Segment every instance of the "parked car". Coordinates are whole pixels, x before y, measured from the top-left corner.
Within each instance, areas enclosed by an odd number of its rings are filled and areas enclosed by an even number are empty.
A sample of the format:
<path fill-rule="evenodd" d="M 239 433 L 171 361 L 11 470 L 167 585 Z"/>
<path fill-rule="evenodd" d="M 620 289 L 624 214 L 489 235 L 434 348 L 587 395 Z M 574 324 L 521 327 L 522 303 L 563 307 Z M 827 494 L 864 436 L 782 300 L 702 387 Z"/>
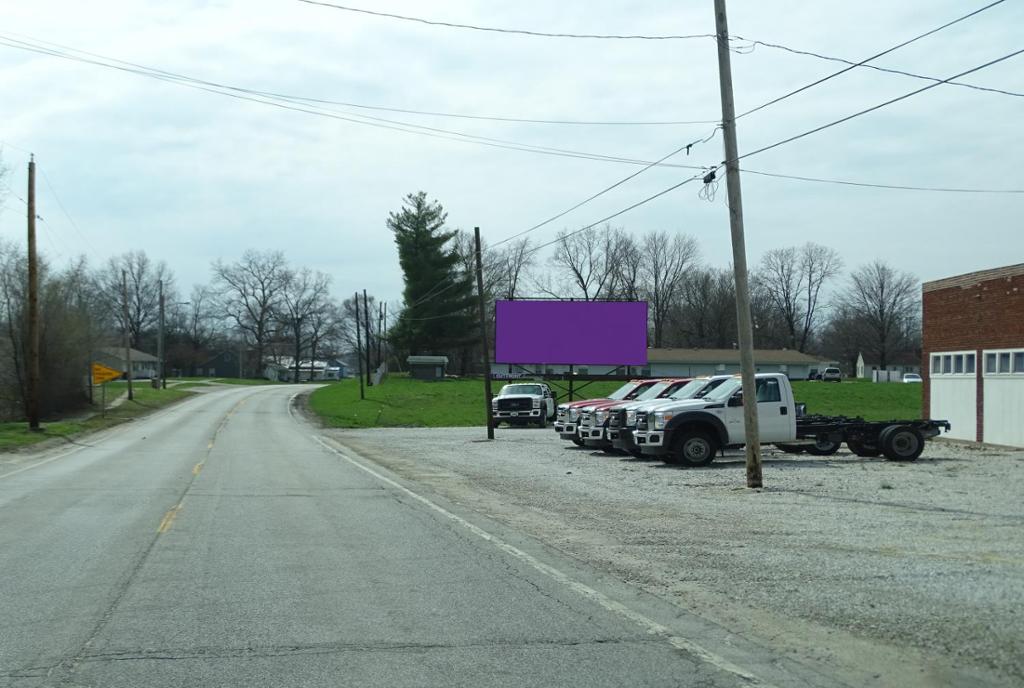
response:
<path fill-rule="evenodd" d="M 658 380 L 648 379 L 635 379 L 626 383 L 606 397 L 569 402 L 558 405 L 557 410 L 557 415 L 554 425 L 555 430 L 561 439 L 571 441 L 578 446 L 583 446 L 583 439 L 580 435 L 578 423 L 583 408 L 600 401 L 611 400 L 619 401 L 636 399 L 646 389 L 655 384 Z"/>
<path fill-rule="evenodd" d="M 820 379 L 824 382 L 841 382 L 842 374 L 839 368 L 833 367 L 827 367 L 822 371 Z"/>
<path fill-rule="evenodd" d="M 920 375 L 916 373 L 905 373 L 902 377 L 902 383 L 919 383 L 923 382 L 923 381 Z"/>

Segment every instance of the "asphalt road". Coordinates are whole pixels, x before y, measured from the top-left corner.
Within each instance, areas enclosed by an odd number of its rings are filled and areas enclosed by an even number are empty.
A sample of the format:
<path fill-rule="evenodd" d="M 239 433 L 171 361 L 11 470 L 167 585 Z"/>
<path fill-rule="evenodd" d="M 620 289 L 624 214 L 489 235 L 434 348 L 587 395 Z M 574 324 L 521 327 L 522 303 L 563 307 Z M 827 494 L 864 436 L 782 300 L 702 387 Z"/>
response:
<path fill-rule="evenodd" d="M 767 686 L 778 669 L 775 657 L 686 635 L 676 613 L 560 558 L 540 545 L 439 498 L 325 442 L 315 429 L 290 410 L 291 398 L 303 387 L 235 387 L 208 393 L 131 424 L 84 440 L 85 446 L 65 448 L 19 463 L 0 463 L 0 685 L 5 686 L 554 686 Z"/>

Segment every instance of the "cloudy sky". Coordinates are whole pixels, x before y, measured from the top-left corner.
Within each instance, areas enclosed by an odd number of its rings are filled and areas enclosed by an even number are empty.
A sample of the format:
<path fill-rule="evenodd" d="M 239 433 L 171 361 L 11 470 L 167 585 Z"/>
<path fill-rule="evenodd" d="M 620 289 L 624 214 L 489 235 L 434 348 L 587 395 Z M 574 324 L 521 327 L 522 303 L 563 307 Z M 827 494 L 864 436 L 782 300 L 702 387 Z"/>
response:
<path fill-rule="evenodd" d="M 184 291 L 208 280 L 210 262 L 235 259 L 247 248 L 283 250 L 291 262 L 331 274 L 336 295 L 364 288 L 392 302 L 400 298 L 401 275 L 386 218 L 408 193 L 422 189 L 446 207 L 453 228 L 481 227 L 486 241 L 497 242 L 573 205 L 642 168 L 625 163 L 488 146 L 459 134 L 543 148 L 649 161 L 714 131 L 714 124 L 609 125 L 536 124 L 414 114 L 339 105 L 283 103 L 318 115 L 230 97 L 125 72 L 0 45 L 0 143 L 10 189 L 0 203 L 0 237 L 23 242 L 25 167 L 30 150 L 39 162 L 40 249 L 57 263 L 83 253 L 95 262 L 138 248 L 170 265 Z M 539 37 L 432 26 L 284 0 L 113 0 L 90 3 L 36 0 L 6 4 L 0 40 L 58 44 L 63 55 L 72 49 L 235 87 L 359 105 L 507 118 L 613 122 L 713 121 L 721 116 L 714 40 L 606 40 Z M 1024 261 L 1023 194 L 934 193 L 841 186 L 747 175 L 742 178 L 750 264 L 768 249 L 812 240 L 839 249 L 850 268 L 880 256 L 925 280 Z M 1024 190 L 1024 98 L 943 84 L 920 95 L 743 161 L 749 170 L 881 184 Z M 730 1 L 732 35 L 858 61 L 987 4 L 930 0 L 839 2 Z M 357 7 L 450 22 L 558 33 L 673 35 L 714 33 L 712 0 L 453 2 L 341 0 Z M 738 121 L 740 152 L 748 152 L 925 86 L 928 81 L 858 68 Z M 1011 0 L 878 60 L 876 64 L 943 79 L 1024 48 L 1024 2 Z M 731 257 L 724 183 L 713 203 L 698 198 L 699 184 L 690 184 L 615 219 L 613 224 L 638 234 L 655 229 L 693 234 L 710 264 L 727 265 Z M 742 112 L 838 70 L 843 65 L 759 45 L 732 55 L 737 109 Z M 605 217 L 693 175 L 693 170 L 659 166 L 534 233 L 538 243 Z M 1024 55 L 963 78 L 970 83 L 1024 94 Z M 722 138 L 717 136 L 668 162 L 707 167 L 722 161 Z"/>

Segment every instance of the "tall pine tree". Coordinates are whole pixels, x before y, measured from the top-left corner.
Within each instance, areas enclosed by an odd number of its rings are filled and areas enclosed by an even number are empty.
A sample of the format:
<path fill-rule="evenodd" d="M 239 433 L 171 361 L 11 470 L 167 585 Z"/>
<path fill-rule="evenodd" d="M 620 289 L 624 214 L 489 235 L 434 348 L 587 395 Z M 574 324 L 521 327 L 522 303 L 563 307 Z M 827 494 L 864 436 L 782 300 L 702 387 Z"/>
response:
<path fill-rule="evenodd" d="M 394 344 L 412 354 L 450 355 L 452 351 L 473 339 L 474 275 L 461 270 L 460 258 L 453 241 L 457 233 L 444 228 L 447 214 L 438 202 L 428 202 L 426 192 L 407 195 L 401 210 L 389 214 L 387 225 L 394 233 L 404 280 L 404 310 L 390 336 Z"/>

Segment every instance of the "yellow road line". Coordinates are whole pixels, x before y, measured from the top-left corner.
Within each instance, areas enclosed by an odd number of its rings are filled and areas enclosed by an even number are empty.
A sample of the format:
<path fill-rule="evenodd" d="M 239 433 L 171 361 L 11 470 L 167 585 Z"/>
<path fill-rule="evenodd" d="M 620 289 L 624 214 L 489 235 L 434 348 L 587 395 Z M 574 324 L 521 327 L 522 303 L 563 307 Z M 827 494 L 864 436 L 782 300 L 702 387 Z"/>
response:
<path fill-rule="evenodd" d="M 166 513 L 158 527 L 158 533 L 163 534 L 169 531 L 178 513 L 182 508 L 182 504 L 179 503 Z"/>
<path fill-rule="evenodd" d="M 204 462 L 200 462 L 195 465 L 192 471 L 193 475 L 198 475 L 200 471 L 201 471 L 204 464 Z"/>

